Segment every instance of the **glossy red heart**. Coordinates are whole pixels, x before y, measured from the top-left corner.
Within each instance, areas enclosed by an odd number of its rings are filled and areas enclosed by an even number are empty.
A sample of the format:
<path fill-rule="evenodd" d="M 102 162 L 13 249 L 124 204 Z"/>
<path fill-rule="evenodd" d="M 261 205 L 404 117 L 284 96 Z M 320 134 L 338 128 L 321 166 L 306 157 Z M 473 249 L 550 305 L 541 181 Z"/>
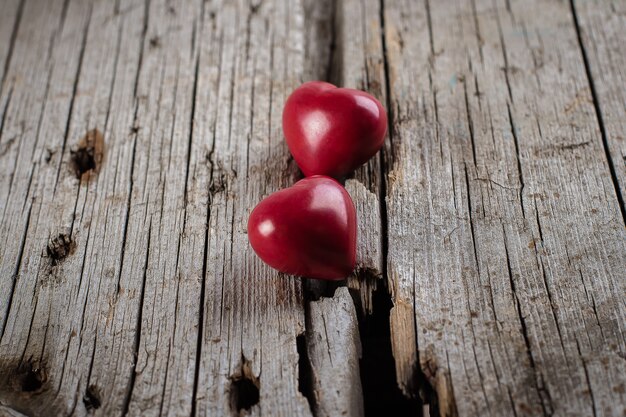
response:
<path fill-rule="evenodd" d="M 250 214 L 248 225 L 248 238 L 254 250 L 263 261 L 272 267 L 284 273 L 319 279 L 336 280 L 345 278 L 354 270 L 356 254 L 356 213 L 352 199 L 345 189 L 334 179 L 323 176 L 313 176 L 301 180 L 291 187 L 274 193 L 259 203 Z"/>
<path fill-rule="evenodd" d="M 387 127 L 387 117 L 384 109 L 378 100 L 363 91 L 345 88 L 339 88 L 326 82 L 307 82 L 295 90 L 287 100 L 283 113 L 283 130 L 289 149 L 305 176 L 316 175 L 325 175 L 341 179 L 371 158 L 382 147 Z"/>

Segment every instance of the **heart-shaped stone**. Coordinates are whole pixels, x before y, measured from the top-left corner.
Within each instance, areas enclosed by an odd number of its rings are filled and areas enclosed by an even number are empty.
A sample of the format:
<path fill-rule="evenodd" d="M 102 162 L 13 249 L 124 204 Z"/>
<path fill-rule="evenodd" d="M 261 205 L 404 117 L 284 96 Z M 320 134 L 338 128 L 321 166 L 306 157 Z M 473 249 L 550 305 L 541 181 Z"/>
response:
<path fill-rule="evenodd" d="M 287 100 L 283 113 L 283 130 L 289 149 L 305 176 L 316 175 L 325 175 L 341 179 L 371 158 L 382 147 L 387 127 L 387 117 L 384 109 L 378 100 L 363 91 L 345 88 L 339 88 L 326 82 L 307 82 L 295 90 Z"/>
<path fill-rule="evenodd" d="M 248 225 L 248 238 L 254 250 L 263 261 L 272 267 L 284 273 L 319 279 L 336 280 L 345 278 L 354 270 L 356 254 L 356 213 L 352 199 L 345 189 L 334 179 L 323 176 L 313 176 L 299 181 L 291 187 L 274 193 L 259 203 L 250 214 Z"/>

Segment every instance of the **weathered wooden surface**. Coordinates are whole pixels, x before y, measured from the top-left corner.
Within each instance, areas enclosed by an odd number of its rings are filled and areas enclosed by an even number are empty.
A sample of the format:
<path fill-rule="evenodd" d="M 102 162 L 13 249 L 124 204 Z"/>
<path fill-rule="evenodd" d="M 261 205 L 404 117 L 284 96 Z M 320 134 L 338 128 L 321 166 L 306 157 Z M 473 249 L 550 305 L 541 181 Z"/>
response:
<path fill-rule="evenodd" d="M 398 385 L 407 397 L 422 397 L 439 415 L 624 415 L 626 408 L 626 237 L 623 200 L 626 181 L 625 8 L 621 1 L 360 0 L 170 1 L 4 0 L 0 6 L 0 405 L 0 415 L 363 415 L 367 381 L 360 388 L 358 322 L 375 313 L 371 291 L 389 291 L 394 304 L 389 320 Z M 373 92 L 389 109 L 391 126 L 385 149 L 345 183 L 359 212 L 358 271 L 344 283 L 353 291 L 283 276 L 264 266 L 249 249 L 245 232 L 247 214 L 263 196 L 293 183 L 300 175 L 281 138 L 281 113 L 285 98 L 295 86 L 307 79 L 324 79 Z"/>
<path fill-rule="evenodd" d="M 336 290 L 333 298 L 327 298 L 311 302 L 309 306 L 309 320 L 307 324 L 307 335 L 308 353 L 311 363 L 311 385 L 317 387 L 314 392 L 316 406 L 314 410 L 315 415 L 329 417 L 340 415 L 363 415 L 363 398 L 359 373 L 360 341 L 354 305 L 347 288 L 343 287 Z"/>
<path fill-rule="evenodd" d="M 384 2 L 392 119 L 392 162 L 388 176 L 388 268 L 395 301 L 392 323 L 399 381 L 411 391 L 418 357 L 421 371 L 436 391 L 441 415 L 620 415 L 624 413 L 624 348 L 626 232 L 617 197 L 620 189 L 612 181 L 571 11 L 568 3 L 548 1 L 514 2 L 475 1 L 469 2 Z"/>
<path fill-rule="evenodd" d="M 605 142 L 605 148 L 611 163 L 611 169 L 614 180 L 618 183 L 621 194 L 620 201 L 622 208 L 622 216 L 626 217 L 624 206 L 624 196 L 626 192 L 626 124 L 626 47 L 623 31 L 626 26 L 626 3 L 618 1 L 583 1 L 577 0 L 572 3 L 572 9 L 589 79 L 602 136 Z"/>

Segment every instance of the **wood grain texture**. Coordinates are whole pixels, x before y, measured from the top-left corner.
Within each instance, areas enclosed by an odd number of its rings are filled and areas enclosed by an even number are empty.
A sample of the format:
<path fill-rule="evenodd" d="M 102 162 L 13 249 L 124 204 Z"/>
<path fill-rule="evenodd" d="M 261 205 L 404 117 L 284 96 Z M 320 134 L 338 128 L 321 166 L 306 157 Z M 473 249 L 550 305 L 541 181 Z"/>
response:
<path fill-rule="evenodd" d="M 610 174 L 569 4 L 554 2 L 454 1 L 436 2 L 385 1 L 384 14 L 391 101 L 393 161 L 388 174 L 388 268 L 395 304 L 391 321 L 399 381 L 409 393 L 422 372 L 436 392 L 440 415 L 621 415 L 624 411 L 624 272 L 626 268 L 626 232 Z"/>
<path fill-rule="evenodd" d="M 308 353 L 311 360 L 312 384 L 317 387 L 314 391 L 315 403 L 314 412 L 316 416 L 364 416 L 363 397 L 359 372 L 360 342 L 355 307 L 347 287 L 341 287 L 336 290 L 333 297 L 311 302 L 309 306 L 309 321 L 307 325 L 307 343 Z"/>
<path fill-rule="evenodd" d="M 382 32 L 380 14 L 380 2 L 373 0 L 338 0 L 335 5 L 334 21 L 335 49 L 329 74 L 330 80 L 340 86 L 365 90 L 382 102 L 386 103 L 385 73 L 382 44 Z M 378 287 L 378 280 L 384 276 L 384 227 L 385 221 L 382 215 L 385 209 L 380 206 L 384 198 L 384 184 L 383 171 L 385 151 L 389 147 L 386 141 L 381 152 L 357 170 L 345 184 L 353 199 L 359 216 L 357 263 L 357 272 L 348 279 L 347 286 L 360 295 L 358 301 L 362 312 L 369 314 L 373 313 L 372 294 Z"/>
<path fill-rule="evenodd" d="M 309 403 L 298 390 L 299 358 L 295 338 L 305 332 L 305 313 L 301 282 L 269 270 L 247 249 L 246 222 L 250 209 L 265 196 L 296 181 L 296 170 L 281 137 L 281 107 L 288 93 L 304 79 L 306 62 L 319 62 L 317 54 L 329 49 L 321 35 L 324 27 L 310 35 L 305 29 L 305 13 L 324 15 L 312 5 L 288 2 L 119 1 L 27 1 L 6 5 L 12 16 L 2 15 L 16 30 L 2 30 L 2 59 L 10 62 L 2 89 L 2 209 L 1 244 L 2 274 L 0 364 L 2 413 L 97 415 L 312 415 Z M 357 333 L 355 316 L 345 324 Z"/>
<path fill-rule="evenodd" d="M 528 0 L 184 0 L 3 0 L 0 23 L 0 415 L 227 415 L 306 416 L 365 415 L 357 317 L 380 313 L 373 306 L 373 291 L 391 296 L 391 339 L 398 385 L 407 397 L 423 397 L 432 416 L 623 415 L 626 411 L 626 234 L 623 199 L 625 180 L 624 10 L 621 2 Z M 359 215 L 357 269 L 346 281 L 331 285 L 284 276 L 263 265 L 249 248 L 245 231 L 248 213 L 264 196 L 294 183 L 301 176 L 282 139 L 282 104 L 298 83 L 315 78 L 369 91 L 389 108 L 390 130 L 383 151 L 345 181 Z"/>
<path fill-rule="evenodd" d="M 626 63 L 626 46 L 623 29 L 626 25 L 626 5 L 623 1 L 572 1 L 572 9 L 584 59 L 599 122 L 616 189 L 619 194 L 622 211 L 622 215 L 626 220 L 626 211 L 624 200 L 626 193 L 626 131 Z"/>

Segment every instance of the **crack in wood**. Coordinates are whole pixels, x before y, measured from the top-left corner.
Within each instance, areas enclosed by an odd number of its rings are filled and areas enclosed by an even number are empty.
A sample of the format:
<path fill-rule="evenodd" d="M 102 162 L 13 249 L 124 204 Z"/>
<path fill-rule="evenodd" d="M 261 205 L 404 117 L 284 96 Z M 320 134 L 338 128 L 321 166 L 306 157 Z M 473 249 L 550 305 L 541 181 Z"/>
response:
<path fill-rule="evenodd" d="M 614 302 L 619 286 L 615 279 L 623 251 L 611 243 L 620 237 L 612 188 L 619 194 L 621 156 L 613 148 L 615 130 L 606 113 L 601 79 L 592 77 L 598 63 L 587 38 L 585 5 L 534 1 L 523 16 L 516 5 L 477 0 L 452 6 L 426 0 L 419 3 L 382 0 L 229 3 L 205 16 L 213 32 L 203 32 L 205 1 L 179 7 L 138 0 L 122 13 L 138 12 L 126 21 L 117 5 L 94 2 L 93 10 L 76 2 L 60 0 L 49 3 L 50 19 L 35 22 L 46 36 L 36 37 L 33 21 L 41 13 L 25 1 L 11 0 L 12 13 L 2 34 L 10 50 L 0 49 L 4 61 L 0 157 L 10 168 L 0 183 L 6 202 L 1 223 L 7 250 L 1 249 L 4 291 L 0 354 L 3 358 L 46 358 L 45 376 L 32 368 L 16 386 L 41 393 L 39 404 L 21 402 L 0 389 L 1 408 L 35 415 L 44 409 L 60 414 L 163 413 L 214 414 L 262 409 L 264 413 L 321 417 L 326 408 L 362 414 L 363 386 L 366 405 L 374 398 L 422 394 L 432 415 L 517 415 L 568 412 L 575 404 L 590 413 L 607 414 L 621 397 L 618 373 L 624 355 L 614 323 L 623 313 Z M 246 251 L 244 225 L 249 205 L 297 177 L 295 165 L 282 144 L 278 110 L 285 95 L 301 80 L 322 77 L 375 93 L 389 108 L 390 130 L 384 150 L 346 182 L 361 210 L 372 213 L 362 226 L 359 270 L 345 283 L 304 283 L 270 272 Z M 78 188 L 58 172 L 76 159 L 86 171 L 96 168 L 90 152 L 77 156 L 67 136 L 99 126 L 107 134 L 108 164 L 97 180 Z M 231 378 L 242 356 L 251 376 L 264 374 L 263 390 L 252 378 Z M 586 74 L 563 46 L 578 37 Z M 47 251 L 59 230 L 68 230 L 80 249 L 73 255 L 64 237 Z M 609 166 L 615 164 L 611 181 L 597 154 L 600 135 Z M 371 361 L 375 338 L 387 345 L 384 361 Z M 67 79 L 58 66 L 66 51 L 76 77 Z M 357 316 L 363 326 L 379 321 L 379 331 L 355 333 Z M 516 203 L 536 211 L 521 220 Z M 367 352 L 359 365 L 355 334 Z M 389 381 L 384 390 L 370 390 L 377 378 Z M 52 261 L 58 281 L 44 280 Z M 166 25 L 157 46 L 152 28 Z M 110 61 L 94 59 L 95 51 L 105 51 Z M 51 140 L 47 135 L 56 122 L 61 129 Z M 20 71 L 28 83 L 9 82 Z M 22 103 L 34 103 L 32 115 L 24 113 Z M 43 46 L 28 44 L 26 31 Z M 569 88 L 587 81 L 593 89 Z M 564 96 L 547 94 L 557 85 Z M 574 15 L 574 27 L 563 24 Z"/>
<path fill-rule="evenodd" d="M 250 361 L 243 356 L 241 357 L 241 368 L 234 374 L 230 378 L 231 381 L 229 389 L 230 393 L 230 406 L 232 411 L 237 415 L 247 415 L 255 405 L 259 404 L 259 398 L 260 380 L 256 377 L 252 371 Z"/>
<path fill-rule="evenodd" d="M 143 321 L 142 321 L 144 305 L 144 300 L 150 255 L 152 232 L 152 220 L 150 218 L 147 238 L 144 271 L 138 305 L 136 326 L 134 331 L 135 335 L 133 351 L 133 360 L 128 385 L 126 391 L 127 393 L 123 403 L 123 416 L 128 415 L 129 409 L 133 394 L 137 372 L 137 364 L 139 360 L 139 349 L 141 345 L 141 336 Z"/>
<path fill-rule="evenodd" d="M 5 85 L 5 81 L 7 76 L 12 59 L 17 36 L 22 18 L 24 7 L 26 0 L 20 0 L 16 14 L 14 22 L 9 41 L 9 48 L 5 60 L 4 67 L 1 80 L 0 81 L 0 93 Z M 0 131 L 1 134 L 1 128 Z"/>
<path fill-rule="evenodd" d="M 89 385 L 82 400 L 84 404 L 86 409 L 89 411 L 99 409 L 102 403 L 101 395 L 97 386 L 95 385 Z"/>
<path fill-rule="evenodd" d="M 603 147 L 615 193 L 619 206 L 624 224 L 626 224 L 626 205 L 620 187 L 613 158 L 610 151 L 609 142 L 603 116 L 602 109 L 596 88 L 587 52 L 582 37 L 582 33 L 575 5 L 574 0 L 569 0 L 570 8 L 576 33 L 578 44 L 584 65 L 586 78 L 590 89 L 596 118 L 601 135 Z"/>
<path fill-rule="evenodd" d="M 82 42 L 79 54 L 78 63 L 74 79 L 73 89 L 70 101 L 67 119 L 65 123 L 65 127 L 63 136 L 63 140 L 60 153 L 61 159 L 57 167 L 56 175 L 56 179 L 54 183 L 53 194 L 55 193 L 59 180 L 60 171 L 63 164 L 62 158 L 64 154 L 69 135 L 75 99 L 78 89 L 78 85 L 80 78 L 87 42 L 88 33 L 92 14 L 92 6 L 90 6 L 88 16 L 83 32 Z"/>

